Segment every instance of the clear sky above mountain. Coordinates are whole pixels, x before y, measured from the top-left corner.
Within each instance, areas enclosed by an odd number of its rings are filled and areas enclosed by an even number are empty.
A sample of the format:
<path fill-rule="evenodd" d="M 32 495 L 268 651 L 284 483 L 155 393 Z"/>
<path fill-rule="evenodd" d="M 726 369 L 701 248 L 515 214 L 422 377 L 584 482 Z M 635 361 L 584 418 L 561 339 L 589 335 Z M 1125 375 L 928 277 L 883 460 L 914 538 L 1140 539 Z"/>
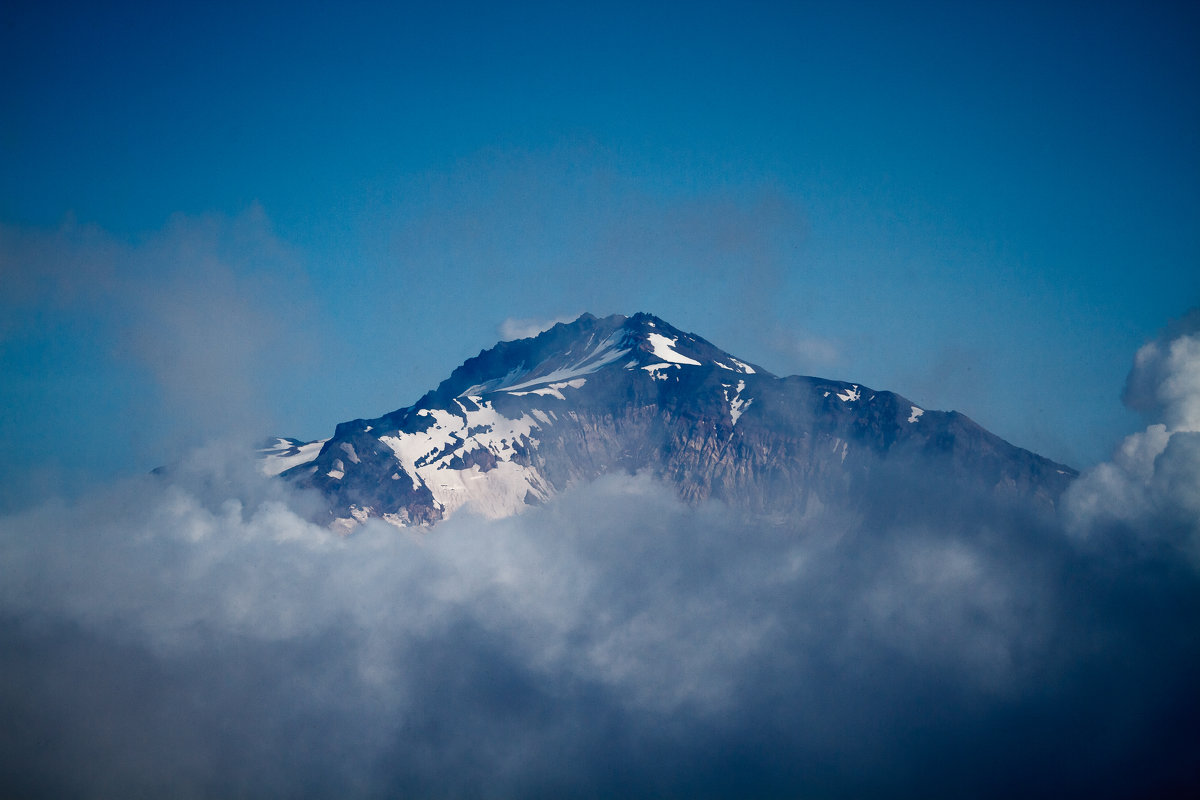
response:
<path fill-rule="evenodd" d="M 1118 399 L 1136 348 L 1200 301 L 1200 16 L 1192 4 L 1077 3 L 481 4 L 67 4 L 16 0 L 0 12 L 0 437 L 13 454 L 0 474 L 13 494 L 79 475 L 146 470 L 201 437 L 233 431 L 326 437 L 336 422 L 406 406 L 498 336 L 577 314 L 649 311 L 777 374 L 813 373 L 897 391 L 931 408 L 958 409 L 1014 443 L 1081 468 L 1105 458 L 1119 436 L 1141 426 Z"/>

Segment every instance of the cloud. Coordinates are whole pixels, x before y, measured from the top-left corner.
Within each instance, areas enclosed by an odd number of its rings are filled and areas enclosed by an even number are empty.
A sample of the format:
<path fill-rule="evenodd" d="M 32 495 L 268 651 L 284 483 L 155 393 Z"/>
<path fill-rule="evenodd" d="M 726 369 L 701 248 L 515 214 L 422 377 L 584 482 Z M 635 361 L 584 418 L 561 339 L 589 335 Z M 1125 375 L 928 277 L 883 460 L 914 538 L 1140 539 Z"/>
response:
<path fill-rule="evenodd" d="M 780 329 L 775 335 L 775 349 L 779 351 L 789 370 L 798 369 L 803 373 L 808 374 L 815 368 L 835 365 L 841 359 L 841 348 L 836 341 L 803 331 L 795 332 Z"/>
<path fill-rule="evenodd" d="M 798 520 L 745 516 L 717 503 L 689 506 L 647 476 L 612 474 L 515 518 L 488 521 L 462 513 L 431 530 L 399 530 L 373 521 L 346 539 L 315 523 L 318 499 L 260 475 L 236 436 L 194 449 L 169 472 L 116 482 L 73 501 L 48 502 L 0 518 L 0 794 L 19 796 L 760 796 L 953 797 L 1186 795 L 1197 788 L 1200 579 L 1197 526 L 1200 515 L 1200 432 L 1189 429 L 1196 329 L 1177 326 L 1138 353 L 1127 395 L 1152 421 L 1069 491 L 1062 519 L 965 493 L 946 498 L 936 470 L 896 463 L 853 508 L 824 508 Z M 129 283 L 123 246 L 79 288 L 100 298 Z M 121 306 L 175 313 L 158 289 L 186 279 L 175 276 Z M 149 327 L 192 348 L 195 322 L 186 319 Z M 22 290 L 29 297 L 66 274 L 55 260 Z M 170 253 L 213 253 L 211 235 L 189 250 L 186 236 L 167 237 Z M 163 250 L 150 246 L 144 265 L 170 263 Z M 220 282 L 220 261 L 200 274 Z"/>
<path fill-rule="evenodd" d="M 1052 794 L 1090 789 L 1102 795 L 1173 787 L 1186 779 L 1196 744 L 1186 709 L 1198 708 L 1193 670 L 1200 662 L 1191 628 L 1200 597 L 1195 574 L 1171 572 L 1169 561 L 1126 564 L 1114 574 L 1105 555 L 1071 550 L 1051 524 L 968 498 L 957 508 L 913 504 L 913 475 L 859 507 L 786 522 L 742 517 L 717 504 L 690 507 L 644 476 L 611 475 L 517 518 L 488 522 L 463 513 L 429 531 L 400 531 L 374 521 L 346 539 L 308 521 L 309 499 L 255 473 L 246 454 L 216 443 L 193 454 L 168 478 L 149 476 L 115 485 L 72 504 L 49 504 L 0 520 L 0 703 L 11 723 L 0 737 L 0 779 L 9 793 L 37 796 L 183 795 L 450 796 L 836 795 L 1009 796 L 1026 788 Z M 1063 720 L 1084 721 L 1066 733 Z"/>
<path fill-rule="evenodd" d="M 534 318 L 507 318 L 499 325 L 498 332 L 501 340 L 508 341 L 534 337 L 560 323 L 570 323 L 579 316 L 558 316 L 550 319 Z"/>
<path fill-rule="evenodd" d="M 11 353 L 53 342 L 61 362 L 71 363 L 95 352 L 108 363 L 80 366 L 85 375 L 104 374 L 114 390 L 128 391 L 136 405 L 128 416 L 143 431 L 157 427 L 174 446 L 237 430 L 258 434 L 271 423 L 266 399 L 271 388 L 287 384 L 290 373 L 309 360 L 314 343 L 306 280 L 296 255 L 276 238 L 265 215 L 257 206 L 234 218 L 176 216 L 163 228 L 134 241 L 124 241 L 92 225 L 81 225 L 70 218 L 53 231 L 0 225 L 0 271 L 7 288 L 0 302 L 7 323 L 0 331 L 0 344 Z M 148 379 L 152 397 L 127 386 L 133 377 Z"/>
<path fill-rule="evenodd" d="M 1200 309 L 1194 309 L 1172 324 L 1160 338 L 1143 346 L 1137 353 L 1134 366 L 1127 379 L 1124 398 L 1127 405 L 1151 418 L 1155 422 L 1161 422 L 1171 431 L 1200 431 Z"/>
<path fill-rule="evenodd" d="M 1085 473 L 1072 487 L 1065 500 L 1071 530 L 1079 537 L 1106 535 L 1134 542 L 1143 547 L 1174 547 L 1187 554 L 1200 569 L 1200 310 L 1194 310 L 1167 328 L 1163 335 L 1139 349 L 1126 383 L 1124 402 L 1153 421 L 1145 430 L 1124 439 L 1110 460 Z"/>
<path fill-rule="evenodd" d="M 449 317 L 465 307 L 504 308 L 519 316 L 538 316 L 545 307 L 575 308 L 584 296 L 594 314 L 651 312 L 685 325 L 698 314 L 707 315 L 705 330 L 748 331 L 747 339 L 769 332 L 779 314 L 779 290 L 787 284 L 808 229 L 807 216 L 796 198 L 769 180 L 727 183 L 721 188 L 686 197 L 662 187 L 611 151 L 587 142 L 534 151 L 488 150 L 473 155 L 446 172 L 418 176 L 393 191 L 394 207 L 379 208 L 380 238 L 387 241 L 386 263 L 377 267 L 377 281 Z"/>

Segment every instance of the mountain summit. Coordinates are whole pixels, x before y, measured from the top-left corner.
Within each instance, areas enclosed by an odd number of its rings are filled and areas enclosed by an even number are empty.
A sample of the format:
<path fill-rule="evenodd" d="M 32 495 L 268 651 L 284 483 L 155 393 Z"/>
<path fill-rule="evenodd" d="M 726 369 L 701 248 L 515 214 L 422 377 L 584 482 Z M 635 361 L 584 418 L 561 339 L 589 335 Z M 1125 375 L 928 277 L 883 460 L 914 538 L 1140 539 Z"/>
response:
<path fill-rule="evenodd" d="M 753 511 L 798 514 L 840 503 L 850 506 L 881 476 L 917 471 L 937 472 L 942 489 L 981 491 L 1051 507 L 1075 472 L 1003 441 L 959 413 L 926 410 L 898 395 L 850 383 L 798 376 L 779 378 L 647 313 L 599 318 L 587 314 L 530 338 L 500 343 L 465 362 L 415 404 L 376 418 L 339 423 L 332 438 L 308 443 L 282 437 L 261 451 L 263 471 L 318 491 L 327 499 L 330 523 L 345 531 L 373 516 L 400 526 L 435 523 L 463 506 L 488 517 L 504 517 L 608 472 L 647 474 L 671 484 L 687 502 L 714 498 Z"/>

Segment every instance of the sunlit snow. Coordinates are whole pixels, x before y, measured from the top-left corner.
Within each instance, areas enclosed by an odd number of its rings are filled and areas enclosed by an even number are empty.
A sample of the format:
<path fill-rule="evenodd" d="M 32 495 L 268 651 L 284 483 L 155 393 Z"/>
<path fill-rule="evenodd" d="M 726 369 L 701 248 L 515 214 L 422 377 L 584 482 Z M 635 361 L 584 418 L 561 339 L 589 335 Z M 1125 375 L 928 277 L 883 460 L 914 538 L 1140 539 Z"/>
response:
<path fill-rule="evenodd" d="M 685 356 L 672 349 L 677 339 L 667 337 L 657 333 L 648 333 L 647 339 L 652 348 L 654 355 L 664 361 L 673 363 L 700 366 L 700 362 Z"/>
<path fill-rule="evenodd" d="M 261 473 L 268 476 L 277 475 L 293 467 L 308 463 L 315 459 L 328 439 L 324 439 L 298 446 L 297 452 L 291 455 L 277 455 L 271 452 L 266 453 L 259 462 L 258 466 Z M 291 450 L 294 446 L 285 440 L 279 439 L 279 449 L 283 452 Z"/>
<path fill-rule="evenodd" d="M 659 363 L 645 366 L 641 368 L 648 372 L 651 378 L 655 380 L 667 380 L 667 376 L 666 371 L 672 369 L 679 369 L 681 365 L 677 364 Z"/>
<path fill-rule="evenodd" d="M 552 396 L 562 400 L 566 399 L 560 390 L 567 388 L 579 389 L 586 383 L 586 378 L 578 378 L 573 380 L 563 382 L 553 383 L 546 387 L 535 389 L 528 391 L 509 391 L 506 393 L 516 396 L 525 396 L 530 394 L 542 396 Z"/>
<path fill-rule="evenodd" d="M 741 394 L 745 387 L 745 382 L 739 379 L 733 399 L 729 397 L 728 386 L 724 387 L 724 396 L 730 407 L 730 412 L 732 424 L 736 426 L 739 418 L 752 403 L 753 399 L 742 400 Z"/>
<path fill-rule="evenodd" d="M 505 417 L 480 398 L 470 398 L 480 406 L 459 416 L 439 409 L 418 411 L 419 416 L 432 416 L 435 424 L 425 431 L 381 436 L 380 441 L 394 453 L 404 471 L 412 478 L 414 490 L 424 483 L 446 516 L 467 503 L 476 512 L 488 517 L 497 518 L 512 515 L 522 509 L 529 494 L 541 499 L 549 495 L 548 486 L 535 468 L 522 466 L 511 461 L 516 452 L 514 445 L 522 441 L 532 442 L 531 433 L 542 424 L 549 423 L 550 419 L 543 411 L 534 411 L 535 418 L 525 414 L 515 419 Z M 456 457 L 462 457 L 481 448 L 489 451 L 496 459 L 496 465 L 485 472 L 475 465 L 464 470 L 449 468 L 449 462 Z M 389 522 L 403 524 L 392 518 Z"/>
<path fill-rule="evenodd" d="M 853 386 L 851 389 L 838 393 L 837 396 L 845 402 L 851 402 L 858 401 L 861 396 L 858 384 Z"/>
<path fill-rule="evenodd" d="M 746 374 L 755 374 L 755 370 L 749 365 L 734 358 L 730 359 Z"/>
<path fill-rule="evenodd" d="M 610 363 L 629 353 L 628 349 L 619 348 L 623 333 L 618 331 L 606 338 L 581 359 L 568 366 L 561 367 L 549 373 L 516 385 L 507 385 L 502 381 L 497 388 L 511 392 L 556 382 L 570 382 L 575 379 L 595 372 Z"/>

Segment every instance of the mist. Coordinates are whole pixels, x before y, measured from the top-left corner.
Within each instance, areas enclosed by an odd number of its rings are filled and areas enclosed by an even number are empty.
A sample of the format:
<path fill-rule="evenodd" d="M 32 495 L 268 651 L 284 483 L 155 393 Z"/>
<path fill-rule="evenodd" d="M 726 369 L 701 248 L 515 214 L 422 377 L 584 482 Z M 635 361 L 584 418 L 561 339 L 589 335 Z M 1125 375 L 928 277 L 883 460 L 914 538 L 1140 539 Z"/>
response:
<path fill-rule="evenodd" d="M 315 500 L 257 474 L 247 451 L 218 442 L 196 450 L 167 475 L 130 479 L 71 502 L 52 502 L 0 519 L 0 702 L 7 722 L 0 737 L 0 786 L 12 797 L 247 796 L 861 797 L 1166 796 L 1197 788 L 1200 564 L 1195 558 L 1193 441 L 1171 392 L 1154 410 L 1168 440 L 1140 473 L 1125 466 L 1129 444 L 1071 488 L 1062 517 L 1040 515 L 983 497 L 956 497 L 932 506 L 911 500 L 936 490 L 936 476 L 904 471 L 860 505 L 787 520 L 748 517 L 719 504 L 687 505 L 643 474 L 609 476 L 511 519 L 485 520 L 462 513 L 433 528 L 401 530 L 373 520 L 345 539 L 309 521 Z M 1147 496 L 1118 517 L 1090 497 L 1116 474 Z M 1131 386 L 1154 364 L 1155 386 L 1178 386 L 1193 361 L 1140 355 Z M 1164 354 L 1191 352 L 1194 334 L 1177 332 L 1154 345 Z"/>
<path fill-rule="evenodd" d="M 469 797 L 860 797 L 1163 796 L 1187 794 L 1200 786 L 1200 635 L 1200 318 L 1193 312 L 1137 351 L 1124 398 L 1147 424 L 1072 485 L 1054 513 L 971 493 L 945 496 L 943 476 L 919 462 L 892 465 L 857 504 L 788 518 L 749 515 L 716 502 L 688 505 L 647 474 L 609 475 L 510 519 L 488 520 L 462 512 L 432 528 L 399 529 L 372 520 L 345 538 L 316 523 L 319 499 L 259 473 L 244 437 L 211 437 L 160 473 L 118 480 L 74 498 L 55 498 L 0 516 L 0 788 L 11 797 L 414 796 Z M 514 335 L 541 327 L 545 319 L 512 319 L 504 327 Z"/>
<path fill-rule="evenodd" d="M 110 476 L 146 471 L 222 436 L 253 441 L 273 429 L 320 362 L 321 324 L 312 321 L 312 299 L 300 255 L 277 237 L 262 208 L 252 207 L 235 217 L 174 215 L 161 229 L 136 237 L 121 237 L 69 217 L 54 229 L 0 224 L 0 363 L 6 375 L 0 398 L 6 407 L 0 429 L 11 455 L 0 466 L 0 512 L 22 507 L 57 490 L 101 484 Z"/>

